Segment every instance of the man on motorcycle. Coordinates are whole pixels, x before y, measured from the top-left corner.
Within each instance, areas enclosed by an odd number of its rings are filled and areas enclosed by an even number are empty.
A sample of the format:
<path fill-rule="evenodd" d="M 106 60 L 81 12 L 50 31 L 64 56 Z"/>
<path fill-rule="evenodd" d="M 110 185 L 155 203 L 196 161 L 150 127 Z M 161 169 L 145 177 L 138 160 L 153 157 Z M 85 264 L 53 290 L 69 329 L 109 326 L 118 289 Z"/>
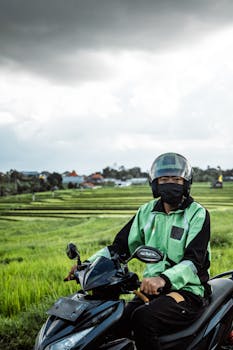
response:
<path fill-rule="evenodd" d="M 158 248 L 164 255 L 163 260 L 155 264 L 148 264 L 145 269 L 140 289 L 150 300 L 149 304 L 145 304 L 142 300 L 137 297 L 127 304 L 123 317 L 119 323 L 120 333 L 124 336 L 133 331 L 135 341 L 138 350 L 161 349 L 159 336 L 180 330 L 190 324 L 200 316 L 208 302 L 211 291 L 207 282 L 209 278 L 208 270 L 210 266 L 209 250 L 210 230 L 210 219 L 208 211 L 193 199 L 190 195 L 190 189 L 192 181 L 192 169 L 186 158 L 176 153 L 165 153 L 156 158 L 152 165 L 149 173 L 151 186 L 154 199 L 139 208 L 136 215 L 125 225 L 115 238 L 112 245 L 103 249 L 90 258 L 90 262 L 100 255 L 111 256 L 117 253 L 125 260 L 139 245 L 146 245 Z"/>

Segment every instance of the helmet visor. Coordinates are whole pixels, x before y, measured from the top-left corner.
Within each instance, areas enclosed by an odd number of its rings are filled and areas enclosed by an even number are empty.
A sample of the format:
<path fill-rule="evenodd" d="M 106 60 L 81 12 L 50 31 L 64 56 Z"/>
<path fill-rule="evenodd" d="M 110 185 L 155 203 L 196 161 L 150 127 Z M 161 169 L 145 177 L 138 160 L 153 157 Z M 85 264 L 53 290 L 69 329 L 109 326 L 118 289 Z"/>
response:
<path fill-rule="evenodd" d="M 152 165 L 150 172 L 150 178 L 151 182 L 155 179 L 156 179 L 163 176 L 179 176 L 183 178 L 189 182 L 192 178 L 192 169 L 189 163 L 185 157 L 176 153 L 168 153 L 160 155 L 158 158 L 156 158 Z"/>

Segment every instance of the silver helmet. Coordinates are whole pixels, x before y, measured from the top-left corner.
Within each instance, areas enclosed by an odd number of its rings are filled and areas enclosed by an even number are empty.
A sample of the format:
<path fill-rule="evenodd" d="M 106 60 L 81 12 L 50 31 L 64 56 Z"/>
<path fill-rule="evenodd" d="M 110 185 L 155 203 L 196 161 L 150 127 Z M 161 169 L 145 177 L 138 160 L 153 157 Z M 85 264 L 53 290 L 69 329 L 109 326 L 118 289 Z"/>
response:
<path fill-rule="evenodd" d="M 165 153 L 156 158 L 153 163 L 149 172 L 150 182 L 162 176 L 179 176 L 183 178 L 187 181 L 191 181 L 192 179 L 192 168 L 191 166 L 185 157 L 179 154 L 175 153 Z"/>
<path fill-rule="evenodd" d="M 153 187 L 153 194 L 155 198 L 159 196 L 157 189 L 157 178 L 164 176 L 177 176 L 181 177 L 185 180 L 184 185 L 184 194 L 186 197 L 189 196 L 190 188 L 192 181 L 192 168 L 191 166 L 185 157 L 179 154 L 170 152 L 171 153 L 166 153 L 159 156 L 155 159 L 153 163 L 149 172 L 149 181 L 151 185 L 153 183 L 152 189 Z"/>

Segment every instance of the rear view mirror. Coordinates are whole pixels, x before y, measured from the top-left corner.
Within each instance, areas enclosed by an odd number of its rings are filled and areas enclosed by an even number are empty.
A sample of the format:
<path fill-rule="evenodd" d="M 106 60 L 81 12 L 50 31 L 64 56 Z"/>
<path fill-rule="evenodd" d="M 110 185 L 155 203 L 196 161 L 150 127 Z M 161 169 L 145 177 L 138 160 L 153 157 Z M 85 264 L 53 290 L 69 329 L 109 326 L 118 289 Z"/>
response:
<path fill-rule="evenodd" d="M 80 258 L 80 255 L 78 250 L 75 244 L 71 243 L 70 242 L 67 246 L 66 251 L 66 253 L 70 260 L 71 259 Z"/>
<path fill-rule="evenodd" d="M 141 261 L 147 263 L 155 263 L 161 261 L 163 258 L 163 253 L 159 250 L 156 248 L 148 246 L 142 245 L 144 246 L 139 246 L 134 252 L 130 258 L 129 260 L 133 259 L 131 258 L 136 258 Z"/>

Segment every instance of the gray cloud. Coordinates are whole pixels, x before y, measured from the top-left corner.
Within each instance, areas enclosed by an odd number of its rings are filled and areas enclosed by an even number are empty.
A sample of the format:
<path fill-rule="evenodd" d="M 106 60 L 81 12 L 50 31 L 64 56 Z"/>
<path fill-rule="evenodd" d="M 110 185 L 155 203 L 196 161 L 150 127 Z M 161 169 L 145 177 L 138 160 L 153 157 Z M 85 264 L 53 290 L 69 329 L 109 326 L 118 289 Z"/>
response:
<path fill-rule="evenodd" d="M 201 0 L 192 1 L 170 0 L 97 0 L 43 0 L 37 1 L 15 0 L 0 0 L 0 130 L 1 150 L 0 159 L 1 169 L 65 171 L 74 168 L 79 172 L 91 172 L 116 163 L 127 167 L 140 166 L 146 171 L 155 156 L 162 152 L 173 150 L 185 154 L 195 166 L 220 165 L 224 168 L 232 167 L 231 157 L 233 150 L 231 137 L 232 125 L 232 84 L 233 78 L 231 30 L 222 36 L 221 31 L 232 27 L 233 1 Z"/>
<path fill-rule="evenodd" d="M 63 81 L 98 79 L 110 73 L 110 67 L 93 53 L 90 57 L 90 51 L 121 50 L 147 50 L 151 51 L 166 50 L 184 43 L 188 44 L 196 40 L 201 40 L 208 32 L 216 30 L 220 26 L 227 26 L 232 20 L 233 2 L 212 0 L 201 1 L 167 0 L 147 0 L 143 1 L 135 0 L 102 0 L 98 1 L 88 0 L 83 1 L 79 0 L 42 0 L 34 2 L 28 0 L 10 1 L 0 0 L 0 63 L 11 69 L 18 69 L 29 70 L 40 75 Z"/>

